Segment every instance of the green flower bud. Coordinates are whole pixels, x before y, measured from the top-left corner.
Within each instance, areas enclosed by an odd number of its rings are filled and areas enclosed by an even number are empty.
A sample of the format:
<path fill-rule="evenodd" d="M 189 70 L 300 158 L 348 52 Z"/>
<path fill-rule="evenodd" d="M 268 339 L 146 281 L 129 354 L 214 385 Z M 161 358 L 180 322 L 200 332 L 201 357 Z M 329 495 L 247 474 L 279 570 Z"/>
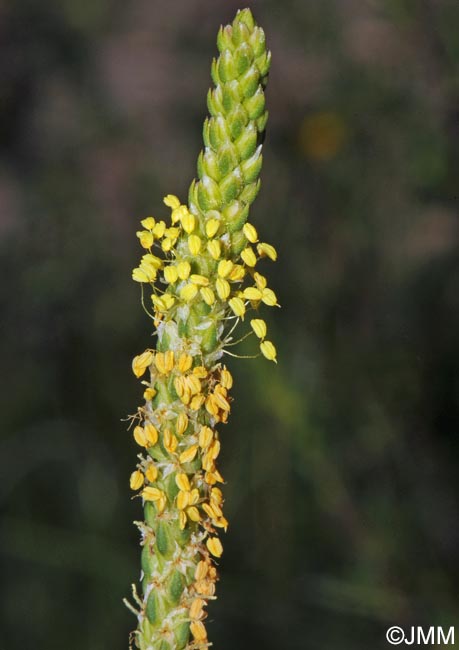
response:
<path fill-rule="evenodd" d="M 244 180 L 246 184 L 250 184 L 258 178 L 262 165 L 261 144 L 256 150 L 254 154 L 248 159 L 242 162 L 240 167 L 243 175 Z"/>
<path fill-rule="evenodd" d="M 246 8 L 237 12 L 236 20 L 246 25 L 249 31 L 252 31 L 255 27 L 255 22 L 252 14 L 250 9 Z"/>
<path fill-rule="evenodd" d="M 249 43 L 255 57 L 257 58 L 265 54 L 266 50 L 266 42 L 264 30 L 257 26 L 254 28 L 252 33 L 249 38 Z"/>
<path fill-rule="evenodd" d="M 237 21 L 235 20 L 233 24 L 232 37 L 233 44 L 236 46 L 240 45 L 241 43 L 248 42 L 250 37 L 250 32 L 248 26 L 243 22 Z"/>
<path fill-rule="evenodd" d="M 219 51 L 222 52 L 227 49 L 231 51 L 233 49 L 232 36 L 232 31 L 231 26 L 227 25 L 229 26 L 224 27 L 220 27 L 217 37 L 217 46 Z M 213 77 L 214 83 L 218 83 Z"/>
<path fill-rule="evenodd" d="M 254 65 L 249 67 L 246 72 L 241 76 L 239 81 L 242 92 L 244 97 L 247 98 L 251 97 L 256 91 L 259 85 L 260 81 L 260 75 L 257 67 Z"/>
<path fill-rule="evenodd" d="M 252 49 L 248 44 L 244 42 L 235 50 L 234 55 L 234 64 L 236 68 L 237 74 L 239 78 L 246 73 L 250 66 L 254 58 L 254 53 Z"/>
<path fill-rule="evenodd" d="M 233 56 L 229 50 L 224 50 L 219 58 L 217 69 L 218 75 L 220 82 L 227 83 L 235 79 L 237 75 L 236 67 L 235 66 Z"/>
<path fill-rule="evenodd" d="M 199 182 L 197 193 L 199 206 L 203 212 L 213 209 L 218 209 L 221 205 L 222 199 L 218 184 L 209 176 L 203 175 L 200 184 Z"/>
<path fill-rule="evenodd" d="M 218 152 L 218 165 L 221 177 L 228 175 L 239 163 L 238 156 L 238 152 L 235 146 L 232 142 L 228 142 L 222 146 Z"/>
<path fill-rule="evenodd" d="M 251 122 L 250 122 L 239 138 L 234 143 L 237 150 L 239 154 L 240 160 L 245 160 L 252 156 L 256 150 L 258 138 L 258 132 L 256 126 Z"/>
<path fill-rule="evenodd" d="M 244 106 L 248 113 L 251 120 L 255 120 L 262 115 L 265 109 L 265 96 L 263 91 L 260 86 L 253 95 L 244 101 Z"/>

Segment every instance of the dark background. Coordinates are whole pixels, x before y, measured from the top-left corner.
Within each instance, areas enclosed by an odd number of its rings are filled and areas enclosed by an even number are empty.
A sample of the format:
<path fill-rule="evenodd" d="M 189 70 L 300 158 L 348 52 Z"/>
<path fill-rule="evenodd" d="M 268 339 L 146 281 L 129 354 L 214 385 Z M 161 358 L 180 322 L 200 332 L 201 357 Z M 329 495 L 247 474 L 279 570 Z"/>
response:
<path fill-rule="evenodd" d="M 389 647 L 384 638 L 388 625 L 459 625 L 458 421 L 459 291 L 458 189 L 459 169 L 459 3 L 455 0 L 263 0 L 249 3 L 266 34 L 274 56 L 267 98 L 270 110 L 261 193 L 250 216 L 263 238 L 279 247 L 279 262 L 265 269 L 283 307 L 268 314 L 270 332 L 279 350 L 279 365 L 231 359 L 236 399 L 230 424 L 223 430 L 222 464 L 230 525 L 224 544 L 218 600 L 210 606 L 210 636 L 216 649 L 357 650 Z M 210 65 L 219 23 L 230 21 L 239 5 L 232 0 L 134 0 L 20 0 L 0 6 L 0 132 L 1 344 L 0 537 L 1 581 L 0 650 L 122 650 L 136 621 L 121 603 L 139 574 L 138 534 L 131 521 L 140 517 L 140 502 L 131 500 L 128 479 L 138 453 L 122 419 L 141 402 L 140 386 L 130 371 L 131 358 L 150 344 L 149 325 L 130 275 L 141 253 L 135 234 L 141 217 L 167 215 L 161 199 L 169 191 L 185 199 L 199 149 Z"/>

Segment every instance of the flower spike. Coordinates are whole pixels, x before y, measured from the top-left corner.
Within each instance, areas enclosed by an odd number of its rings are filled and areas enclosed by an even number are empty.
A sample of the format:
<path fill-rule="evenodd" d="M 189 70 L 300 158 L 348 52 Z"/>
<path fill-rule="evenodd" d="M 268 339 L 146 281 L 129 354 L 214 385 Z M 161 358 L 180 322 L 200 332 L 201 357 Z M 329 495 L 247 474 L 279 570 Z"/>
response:
<path fill-rule="evenodd" d="M 221 360 L 232 339 L 234 327 L 262 305 L 277 306 L 277 297 L 255 268 L 264 256 L 275 261 L 277 254 L 271 245 L 259 242 L 257 228 L 247 221 L 249 210 L 259 190 L 262 159 L 262 136 L 267 120 L 264 91 L 270 63 L 263 30 L 256 25 L 249 9 L 238 12 L 232 24 L 220 28 L 217 40 L 219 55 L 213 62 L 211 72 L 214 86 L 208 93 L 209 117 L 205 120 L 203 132 L 204 146 L 198 158 L 197 178 L 190 186 L 187 205 L 172 193 L 163 199 L 171 214 L 167 220 L 149 216 L 142 220 L 137 236 L 143 252 L 140 263 L 131 276 L 142 285 L 143 294 L 150 288 L 157 347 L 137 355 L 132 362 L 133 373 L 142 383 L 145 402 L 138 410 L 132 436 L 142 452 L 129 480 L 130 488 L 142 498 L 145 521 L 136 523 L 141 533 L 142 596 L 135 595 L 136 606 L 128 605 L 138 618 L 138 628 L 132 635 L 139 650 L 203 650 L 209 646 L 205 622 L 207 602 L 215 597 L 217 574 L 215 563 L 224 554 L 220 534 L 228 525 L 223 510 L 222 477 L 217 466 L 220 449 L 219 426 L 227 422 L 231 407 L 232 376 Z M 256 337 L 262 356 L 276 362 L 276 348 L 266 337 L 266 322 L 254 316 L 247 331 Z"/>

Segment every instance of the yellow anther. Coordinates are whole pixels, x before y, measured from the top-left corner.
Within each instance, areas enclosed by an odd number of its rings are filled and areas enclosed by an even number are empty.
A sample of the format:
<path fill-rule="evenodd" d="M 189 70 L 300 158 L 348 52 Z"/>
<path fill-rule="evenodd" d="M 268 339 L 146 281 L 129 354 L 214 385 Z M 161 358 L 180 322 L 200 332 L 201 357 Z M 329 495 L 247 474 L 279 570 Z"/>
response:
<path fill-rule="evenodd" d="M 172 248 L 174 244 L 174 242 L 171 238 L 167 237 L 165 237 L 162 242 L 161 245 L 162 250 L 165 252 L 169 252 Z"/>
<path fill-rule="evenodd" d="M 172 371 L 174 364 L 174 353 L 171 349 L 165 352 L 167 353 L 158 352 L 155 357 L 154 361 L 157 369 L 159 373 L 164 375 L 168 374 Z"/>
<path fill-rule="evenodd" d="M 253 243 L 257 242 L 258 238 L 258 236 L 256 228 L 251 224 L 247 222 L 247 223 L 244 224 L 243 228 L 243 232 L 249 242 Z"/>
<path fill-rule="evenodd" d="M 262 296 L 262 292 L 257 288 L 255 287 L 247 287 L 243 292 L 243 297 L 247 299 L 252 301 L 256 301 L 261 300 Z"/>
<path fill-rule="evenodd" d="M 213 290 L 209 287 L 204 287 L 200 289 L 201 298 L 202 297 L 204 301 L 207 305 L 212 306 L 215 302 L 215 296 Z"/>
<path fill-rule="evenodd" d="M 198 286 L 194 284 L 190 283 L 187 283 L 180 291 L 180 298 L 186 302 L 189 302 L 195 298 L 199 290 Z"/>
<path fill-rule="evenodd" d="M 144 481 L 144 476 L 142 472 L 138 470 L 137 470 L 133 472 L 132 473 L 130 477 L 130 488 L 133 490 L 138 490 L 143 485 Z"/>
<path fill-rule="evenodd" d="M 164 268 L 164 277 L 167 283 L 172 284 L 176 282 L 178 278 L 178 274 L 177 269 L 175 266 L 168 266 Z"/>
<path fill-rule="evenodd" d="M 179 458 L 179 462 L 182 463 L 187 463 L 192 461 L 195 457 L 198 449 L 198 445 L 194 444 L 180 454 Z"/>
<path fill-rule="evenodd" d="M 221 260 L 218 265 L 218 269 L 217 269 L 219 277 L 225 278 L 229 275 L 234 266 L 232 261 L 230 260 Z"/>
<path fill-rule="evenodd" d="M 216 520 L 215 520 L 212 522 L 215 527 L 222 528 L 226 531 L 228 527 L 228 520 L 224 517 L 220 517 Z"/>
<path fill-rule="evenodd" d="M 219 440 L 215 439 L 214 439 L 209 447 L 208 451 L 214 460 L 217 458 L 220 452 L 221 445 Z"/>
<path fill-rule="evenodd" d="M 201 249 L 201 240 L 199 236 L 197 235 L 190 235 L 188 238 L 188 247 L 191 255 L 198 255 Z"/>
<path fill-rule="evenodd" d="M 241 257 L 247 266 L 252 267 L 256 266 L 257 259 L 255 254 L 252 248 L 250 247 L 246 247 L 241 253 Z"/>
<path fill-rule="evenodd" d="M 217 403 L 213 394 L 210 394 L 206 399 L 206 409 L 211 415 L 216 416 L 218 415 L 219 408 Z"/>
<path fill-rule="evenodd" d="M 174 378 L 174 386 L 178 396 L 181 398 L 184 395 L 185 389 L 184 377 L 180 376 Z"/>
<path fill-rule="evenodd" d="M 183 510 L 189 505 L 190 493 L 189 491 L 180 490 L 177 495 L 177 507 L 179 510 Z"/>
<path fill-rule="evenodd" d="M 210 472 L 214 470 L 215 469 L 215 465 L 214 460 L 211 455 L 207 451 L 203 456 L 201 461 L 202 467 L 205 471 Z"/>
<path fill-rule="evenodd" d="M 198 502 L 200 498 L 200 494 L 198 488 L 195 488 L 190 491 L 190 505 L 194 505 Z"/>
<path fill-rule="evenodd" d="M 226 399 L 223 395 L 217 392 L 214 392 L 214 397 L 216 404 L 217 402 L 218 407 L 225 411 L 229 411 L 230 409 L 230 405 Z"/>
<path fill-rule="evenodd" d="M 163 265 L 163 261 L 158 257 L 150 253 L 147 253 L 142 256 L 141 263 L 142 268 L 146 265 L 151 266 L 156 269 L 160 269 Z"/>
<path fill-rule="evenodd" d="M 169 238 L 175 243 L 176 240 L 180 234 L 180 229 L 176 227 L 170 227 L 165 230 L 165 236 Z"/>
<path fill-rule="evenodd" d="M 231 289 L 230 285 L 228 281 L 224 279 L 219 277 L 216 281 L 216 287 L 217 293 L 220 299 L 224 301 L 225 300 L 229 297 Z"/>
<path fill-rule="evenodd" d="M 155 502 L 159 501 L 163 498 L 164 494 L 160 489 L 149 486 L 145 486 L 142 492 L 142 496 L 145 501 L 151 501 Z"/>
<path fill-rule="evenodd" d="M 207 222 L 205 227 L 206 233 L 206 234 L 209 239 L 215 236 L 220 226 L 220 221 L 217 219 L 212 218 L 208 221 Z"/>
<path fill-rule="evenodd" d="M 277 354 L 276 349 L 272 342 L 266 340 L 260 343 L 260 349 L 263 355 L 264 356 L 269 360 L 274 361 L 276 364 L 277 362 L 276 358 Z"/>
<path fill-rule="evenodd" d="M 265 321 L 261 319 L 252 319 L 250 322 L 252 328 L 257 337 L 261 339 L 264 339 L 266 335 L 267 331 L 267 327 Z"/>
<path fill-rule="evenodd" d="M 277 257 L 277 252 L 275 248 L 271 245 L 266 243 L 259 243 L 257 246 L 257 250 L 260 256 L 262 257 L 266 256 L 270 258 L 271 260 L 276 261 Z"/>
<path fill-rule="evenodd" d="M 139 239 L 140 243 L 143 248 L 148 249 L 153 245 L 154 239 L 153 233 L 147 230 L 143 230 L 145 231 L 138 231 L 136 234 Z"/>
<path fill-rule="evenodd" d="M 179 514 L 179 527 L 182 531 L 185 527 L 187 522 L 187 517 L 184 511 L 180 511 Z"/>
<path fill-rule="evenodd" d="M 180 413 L 178 417 L 177 416 L 176 427 L 176 431 L 178 435 L 183 435 L 188 427 L 189 421 L 188 416 L 184 413 Z"/>
<path fill-rule="evenodd" d="M 147 230 L 152 230 L 154 227 L 156 222 L 154 218 L 150 216 L 144 219 L 140 222 L 143 227 Z"/>
<path fill-rule="evenodd" d="M 189 407 L 190 409 L 195 411 L 199 410 L 204 403 L 206 398 L 204 394 L 197 394 L 199 395 L 194 395 L 191 399 L 189 403 Z"/>
<path fill-rule="evenodd" d="M 205 287 L 209 284 L 209 279 L 206 277 L 202 275 L 196 274 L 192 274 L 190 277 L 190 281 L 194 284 Z"/>
<path fill-rule="evenodd" d="M 188 518 L 195 522 L 200 522 L 201 518 L 199 511 L 196 506 L 189 506 L 186 511 Z"/>
<path fill-rule="evenodd" d="M 143 283 L 147 283 L 152 281 L 154 280 L 150 279 L 152 276 L 144 271 L 140 268 L 135 268 L 132 272 L 132 279 L 137 282 Z M 153 275 L 156 277 L 156 274 Z"/>
<path fill-rule="evenodd" d="M 174 224 L 182 220 L 183 217 L 188 213 L 188 209 L 187 206 L 183 205 L 179 205 L 178 207 L 173 209 L 171 215 L 171 219 Z"/>
<path fill-rule="evenodd" d="M 150 464 L 147 468 L 145 472 L 145 475 L 148 481 L 151 483 L 155 482 L 158 476 L 158 470 L 156 466 L 152 464 Z"/>
<path fill-rule="evenodd" d="M 191 267 L 189 263 L 190 262 L 184 261 L 181 262 L 177 264 L 177 269 L 178 277 L 182 280 L 186 280 L 189 276 L 191 271 Z"/>
<path fill-rule="evenodd" d="M 210 472 L 206 472 L 205 477 L 205 482 L 209 485 L 213 486 L 216 482 L 224 483 L 224 479 L 223 478 L 218 470 L 215 469 Z"/>
<path fill-rule="evenodd" d="M 178 488 L 183 491 L 188 492 L 189 492 L 191 488 L 188 476 L 184 473 L 177 473 L 175 477 L 175 481 Z"/>
<path fill-rule="evenodd" d="M 158 439 L 158 432 L 156 428 L 152 423 L 148 422 L 144 424 L 144 435 L 146 440 L 149 444 L 149 446 L 151 446 L 155 445 Z"/>
<path fill-rule="evenodd" d="M 233 379 L 231 373 L 225 368 L 221 369 L 220 378 L 221 385 L 225 388 L 229 390 L 232 387 L 233 383 Z"/>
<path fill-rule="evenodd" d="M 179 358 L 178 361 L 177 366 L 178 370 L 182 373 L 186 372 L 191 368 L 193 360 L 192 356 L 186 353 L 182 353 Z"/>
<path fill-rule="evenodd" d="M 152 301 L 155 308 L 160 312 L 165 312 L 169 310 L 173 306 L 175 302 L 175 297 L 169 293 L 165 293 L 162 297 L 160 297 L 154 294 L 152 296 Z"/>
<path fill-rule="evenodd" d="M 245 276 L 246 272 L 245 268 L 241 265 L 234 265 L 234 266 L 231 272 L 228 277 L 229 280 L 234 282 L 241 281 Z"/>
<path fill-rule="evenodd" d="M 163 438 L 163 443 L 166 450 L 171 453 L 174 453 L 177 448 L 178 444 L 178 441 L 175 435 L 173 435 L 169 428 L 164 431 Z"/>
<path fill-rule="evenodd" d="M 157 392 L 154 388 L 150 387 L 149 387 L 144 391 L 143 396 L 146 402 L 152 400 L 157 393 Z"/>
<path fill-rule="evenodd" d="M 212 519 L 216 519 L 217 517 L 215 510 L 214 510 L 212 505 L 208 503 L 202 503 L 202 508 L 208 516 Z"/>
<path fill-rule="evenodd" d="M 205 601 L 199 598 L 195 598 L 197 599 L 194 599 L 190 607 L 189 614 L 191 619 L 198 619 L 202 617 L 203 613 L 203 608 L 205 605 Z"/>
<path fill-rule="evenodd" d="M 192 621 L 190 625 L 190 629 L 193 636 L 196 641 L 199 642 L 205 641 L 207 639 L 207 635 L 205 627 L 202 621 Z"/>
<path fill-rule="evenodd" d="M 176 209 L 180 206 L 180 202 L 177 196 L 170 194 L 169 194 L 164 197 L 163 201 L 166 206 L 172 209 Z"/>
<path fill-rule="evenodd" d="M 133 433 L 133 436 L 135 440 L 138 445 L 145 448 L 149 446 L 149 443 L 145 435 L 143 427 L 139 426 L 135 426 Z"/>
<path fill-rule="evenodd" d="M 211 501 L 215 501 L 216 503 L 220 505 L 223 501 L 223 496 L 222 491 L 218 488 L 212 488 L 211 491 Z"/>
<path fill-rule="evenodd" d="M 164 362 L 165 366 L 166 374 L 168 374 L 173 370 L 174 366 L 175 359 L 174 358 L 174 352 L 173 350 L 169 350 L 164 353 Z"/>
<path fill-rule="evenodd" d="M 270 288 L 266 288 L 262 290 L 262 302 L 269 306 L 276 306 L 277 304 L 277 299 L 276 295 L 273 290 L 269 289 Z"/>
<path fill-rule="evenodd" d="M 208 566 L 207 562 L 206 562 L 202 560 L 200 561 L 199 561 L 196 567 L 194 577 L 196 581 L 200 581 L 204 579 L 207 575 L 209 566 Z"/>
<path fill-rule="evenodd" d="M 203 366 L 196 366 L 193 370 L 193 374 L 200 379 L 204 379 L 208 376 L 208 372 L 206 368 Z"/>
<path fill-rule="evenodd" d="M 157 510 L 159 514 L 163 512 L 165 508 L 167 501 L 166 494 L 165 496 L 164 491 L 157 502 L 155 503 Z"/>
<path fill-rule="evenodd" d="M 182 226 L 185 232 L 188 234 L 192 233 L 195 228 L 196 223 L 195 216 L 188 211 L 187 212 L 187 213 L 182 216 L 181 220 Z"/>
<path fill-rule="evenodd" d="M 259 288 L 262 290 L 267 287 L 267 280 L 264 276 L 257 272 L 255 272 L 253 276 L 257 286 Z"/>
<path fill-rule="evenodd" d="M 166 225 L 164 221 L 157 222 L 153 230 L 153 235 L 157 238 L 159 239 L 163 237 L 166 229 Z"/>
<path fill-rule="evenodd" d="M 207 245 L 207 249 L 211 256 L 214 260 L 218 260 L 220 258 L 221 254 L 221 246 L 220 241 L 214 239 L 209 241 Z"/>
<path fill-rule="evenodd" d="M 211 554 L 218 558 L 221 557 L 222 553 L 223 553 L 223 549 L 222 545 L 220 541 L 217 537 L 213 537 L 207 539 L 206 545 Z"/>
<path fill-rule="evenodd" d="M 242 318 L 243 320 L 246 310 L 245 304 L 242 299 L 238 297 L 233 297 L 235 298 L 230 299 L 228 303 L 231 309 L 236 316 Z"/>
<path fill-rule="evenodd" d="M 189 374 L 185 379 L 186 385 L 190 391 L 192 395 L 196 395 L 200 393 L 201 391 L 201 383 L 199 379 L 196 375 L 192 374 Z"/>
<path fill-rule="evenodd" d="M 152 363 L 154 356 L 151 351 L 146 351 L 141 354 L 135 357 L 132 362 L 132 368 L 133 372 L 138 379 L 144 374 L 147 367 Z"/>

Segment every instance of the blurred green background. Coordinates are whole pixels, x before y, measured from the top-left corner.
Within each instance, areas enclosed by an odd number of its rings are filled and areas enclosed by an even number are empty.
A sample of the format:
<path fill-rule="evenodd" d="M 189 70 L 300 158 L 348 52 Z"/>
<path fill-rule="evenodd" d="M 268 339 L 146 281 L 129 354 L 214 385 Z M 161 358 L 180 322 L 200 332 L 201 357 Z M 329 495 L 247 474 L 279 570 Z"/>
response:
<path fill-rule="evenodd" d="M 283 308 L 269 312 L 269 327 L 279 349 L 279 364 L 232 360 L 236 399 L 230 423 L 223 430 L 222 472 L 226 479 L 228 528 L 217 600 L 210 608 L 210 636 L 216 649 L 356 650 L 387 648 L 385 629 L 390 625 L 459 625 L 459 523 L 458 519 L 459 321 L 459 5 L 457 0 L 262 0 L 248 3 L 266 31 L 273 58 L 268 97 L 270 115 L 261 192 L 250 217 L 264 239 L 279 247 L 279 263 L 265 268 Z M 138 534 L 131 522 L 140 516 L 140 502 L 132 499 L 127 482 L 138 452 L 122 418 L 134 412 L 142 396 L 130 369 L 131 358 L 150 344 L 149 326 L 130 275 L 140 253 L 135 233 L 141 217 L 167 215 L 161 199 L 169 191 L 185 198 L 200 146 L 211 57 L 219 24 L 231 20 L 239 4 L 233 0 L 135 0 L 17 0 L 0 6 L 0 141 L 1 337 L 0 544 L 1 578 L 0 650 L 122 650 L 136 621 L 121 602 L 139 576 Z"/>

